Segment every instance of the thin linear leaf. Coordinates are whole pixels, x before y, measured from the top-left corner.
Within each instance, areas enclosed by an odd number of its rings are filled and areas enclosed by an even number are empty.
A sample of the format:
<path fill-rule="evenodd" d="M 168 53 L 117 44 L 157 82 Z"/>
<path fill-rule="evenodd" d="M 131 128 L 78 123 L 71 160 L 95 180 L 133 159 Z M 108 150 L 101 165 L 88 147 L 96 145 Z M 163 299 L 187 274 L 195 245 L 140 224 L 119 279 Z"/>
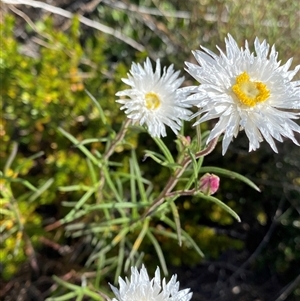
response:
<path fill-rule="evenodd" d="M 107 120 L 103 110 L 100 104 L 96 99 L 89 91 L 85 89 L 86 94 L 88 95 L 93 102 L 97 108 L 99 112 L 100 118 L 104 125 L 107 125 Z"/>
<path fill-rule="evenodd" d="M 30 182 L 21 178 L 14 178 L 3 176 L 1 178 L 8 181 L 9 182 L 20 183 L 32 191 L 37 191 L 37 188 L 33 186 Z"/>
<path fill-rule="evenodd" d="M 107 142 L 108 138 L 88 138 L 90 139 L 85 139 L 81 141 L 80 141 L 78 145 L 84 145 L 93 143 L 98 142 Z"/>
<path fill-rule="evenodd" d="M 93 185 L 96 185 L 98 182 L 96 174 L 94 167 L 91 163 L 90 159 L 88 158 L 86 158 L 87 166 L 88 164 L 89 174 L 93 183 Z"/>
<path fill-rule="evenodd" d="M 82 290 L 78 292 L 77 295 L 76 301 L 82 301 L 83 297 L 84 297 L 84 293 L 82 291 Z"/>
<path fill-rule="evenodd" d="M 162 161 L 160 158 L 163 157 L 155 152 L 148 150 L 147 151 L 146 149 L 144 158 L 150 157 L 152 160 L 161 165 L 172 169 L 174 170 L 175 169 L 181 167 L 181 165 L 177 163 L 170 163 L 164 160 L 165 159 L 164 157 Z"/>
<path fill-rule="evenodd" d="M 106 166 L 103 166 L 102 169 L 105 179 L 106 182 L 111 190 L 114 194 L 115 197 L 118 202 L 122 202 L 123 200 L 122 196 L 120 195 L 115 186 L 111 178 L 112 173 L 109 173 L 108 168 L 107 170 Z"/>
<path fill-rule="evenodd" d="M 190 176 L 186 179 L 188 179 L 184 189 L 186 190 L 190 189 L 191 186 L 194 181 L 195 181 L 193 177 Z M 198 175 L 204 160 L 204 157 L 200 157 L 197 162 L 197 177 L 198 179 Z M 183 176 L 182 179 L 183 180 L 184 180 Z"/>
<path fill-rule="evenodd" d="M 152 231 L 154 233 L 158 234 L 167 238 L 172 238 L 170 239 L 178 240 L 178 236 L 177 233 L 174 233 L 166 230 L 153 228 Z M 182 237 L 182 241 L 185 241 L 185 239 L 186 238 Z"/>
<path fill-rule="evenodd" d="M 147 207 L 149 204 L 149 202 L 145 202 L 137 203 L 129 202 L 113 203 L 113 201 L 109 201 L 111 202 L 101 204 L 89 205 L 85 207 L 84 205 L 84 207 L 87 211 L 91 211 L 103 209 L 123 209 L 142 208 Z"/>
<path fill-rule="evenodd" d="M 80 140 L 79 142 L 75 137 L 64 130 L 63 128 L 59 127 L 58 126 L 58 130 L 67 138 L 77 147 L 97 166 L 99 167 L 101 165 L 100 163 L 94 155 L 84 146 L 80 144 Z"/>
<path fill-rule="evenodd" d="M 51 178 L 49 179 L 39 188 L 35 191 L 29 199 L 29 200 L 27 201 L 32 202 L 35 200 L 44 192 L 53 184 L 54 180 L 55 179 Z"/>
<path fill-rule="evenodd" d="M 130 261 L 134 256 L 137 252 L 145 236 L 149 229 L 149 224 L 150 218 L 148 217 L 144 219 L 143 226 L 139 234 L 134 243 L 130 253 L 125 263 L 125 269 L 128 269 L 130 262 Z"/>
<path fill-rule="evenodd" d="M 165 258 L 162 250 L 159 243 L 153 234 L 151 233 L 151 229 L 150 227 L 150 231 L 147 232 L 147 237 L 149 238 L 153 245 L 156 251 L 158 258 L 160 262 L 160 265 L 165 275 L 168 275 L 168 270 L 166 264 Z"/>
<path fill-rule="evenodd" d="M 32 156 L 29 157 L 25 160 L 19 165 L 16 167 L 15 172 L 18 173 L 19 173 L 19 172 L 23 167 L 23 166 L 27 164 L 27 162 L 32 161 L 44 155 L 44 153 L 45 152 L 41 151 L 37 153 L 32 155 Z"/>
<path fill-rule="evenodd" d="M 130 183 L 130 190 L 131 200 L 132 204 L 136 205 L 137 204 L 137 200 L 136 195 L 137 197 L 136 187 L 136 183 L 134 173 L 134 165 L 133 160 L 131 157 L 129 160 L 130 173 L 129 177 Z M 138 218 L 138 214 L 137 207 L 133 207 L 132 214 L 133 219 L 137 219 Z"/>
<path fill-rule="evenodd" d="M 200 124 L 197 124 L 196 127 L 196 131 L 197 143 L 198 149 L 195 151 L 200 151 L 202 146 L 202 137 L 201 128 Z M 200 117 L 196 118 L 199 119 L 199 118 Z"/>
<path fill-rule="evenodd" d="M 171 202 L 170 204 L 171 208 L 175 223 L 176 227 L 176 231 L 178 240 L 179 246 L 182 246 L 182 242 L 181 229 L 180 217 L 179 216 L 178 210 L 174 202 Z"/>
<path fill-rule="evenodd" d="M 165 157 L 169 163 L 175 163 L 175 161 L 170 151 L 169 150 L 169 149 L 160 138 L 153 138 L 153 139 L 156 143 L 160 149 L 163 153 Z"/>
<path fill-rule="evenodd" d="M 102 301 L 104 300 L 103 297 L 102 297 L 97 293 L 92 291 L 88 288 L 84 288 L 83 292 L 84 294 L 85 295 L 90 297 L 94 299 L 92 300 Z"/>
<path fill-rule="evenodd" d="M 245 183 L 254 189 L 259 192 L 261 192 L 260 190 L 251 180 L 244 176 L 238 173 L 221 168 L 217 167 L 209 166 L 204 166 L 206 167 L 202 167 L 200 171 L 204 173 L 209 172 L 219 174 L 235 179 L 237 179 Z"/>
<path fill-rule="evenodd" d="M 132 163 L 134 171 L 134 173 L 136 177 L 137 184 L 139 191 L 141 201 L 143 202 L 147 201 L 147 198 L 145 188 L 143 183 L 141 180 L 142 176 L 140 171 L 140 167 L 137 161 L 136 154 L 134 150 L 132 150 L 131 155 Z"/>
<path fill-rule="evenodd" d="M 98 289 L 100 288 L 100 285 L 102 273 L 103 268 L 106 261 L 105 258 L 105 254 L 101 254 L 98 259 L 97 262 L 97 266 L 96 275 L 94 283 L 94 287 Z"/>
<path fill-rule="evenodd" d="M 99 255 L 104 254 L 108 252 L 120 242 L 126 236 L 130 229 L 130 227 L 126 226 L 128 227 L 123 228 L 114 238 L 111 242 L 111 243 L 105 246 L 101 251 L 94 255 L 89 257 L 86 264 L 89 265 L 91 262 L 99 257 Z"/>
<path fill-rule="evenodd" d="M 191 151 L 192 150 L 188 149 L 188 152 L 192 162 L 193 174 L 194 176 L 195 188 L 197 188 L 198 182 L 198 165 L 196 159 L 194 155 Z"/>
<path fill-rule="evenodd" d="M 58 188 L 59 191 L 67 192 L 76 191 L 88 191 L 90 188 L 91 187 L 86 185 L 81 184 L 77 185 L 63 186 Z"/>
<path fill-rule="evenodd" d="M 188 233 L 182 229 L 181 229 L 183 237 L 190 243 L 198 254 L 202 257 L 204 257 L 204 254 L 196 243 Z M 161 219 L 168 224 L 171 228 L 176 229 L 176 226 L 174 222 L 167 217 L 165 216 Z"/>
<path fill-rule="evenodd" d="M 83 205 L 91 196 L 95 191 L 95 188 L 92 188 L 84 194 L 76 204 L 74 208 L 61 220 L 61 224 L 62 223 L 70 222 L 73 218 L 74 219 L 76 213 Z"/>
<path fill-rule="evenodd" d="M 220 200 L 212 196 L 209 196 L 204 194 L 200 192 L 195 194 L 197 196 L 199 196 L 204 199 L 212 202 L 218 205 L 219 206 L 232 216 L 239 222 L 241 221 L 241 220 L 237 213 L 227 205 Z"/>
<path fill-rule="evenodd" d="M 122 268 L 124 262 L 125 254 L 125 240 L 124 238 L 120 241 L 119 248 L 118 257 L 117 268 L 115 274 L 114 283 L 116 283 L 118 279 L 118 278 L 121 274 Z"/>
<path fill-rule="evenodd" d="M 67 282 L 58 277 L 59 276 L 53 275 L 52 278 L 59 284 L 64 287 L 74 291 L 77 291 L 81 289 L 81 287 L 79 287 L 76 285 L 72 284 L 69 282 Z"/>
<path fill-rule="evenodd" d="M 6 174 L 14 160 L 18 152 L 18 143 L 14 141 L 12 144 L 12 150 L 4 167 L 4 174 Z M 1 174 L 2 176 L 2 173 Z"/>
<path fill-rule="evenodd" d="M 51 298 L 53 297 L 51 297 L 46 299 L 45 301 L 62 301 L 71 300 L 71 299 L 76 297 L 78 294 L 77 290 L 76 292 L 72 291 L 73 292 L 70 292 L 62 296 L 56 297 Z"/>

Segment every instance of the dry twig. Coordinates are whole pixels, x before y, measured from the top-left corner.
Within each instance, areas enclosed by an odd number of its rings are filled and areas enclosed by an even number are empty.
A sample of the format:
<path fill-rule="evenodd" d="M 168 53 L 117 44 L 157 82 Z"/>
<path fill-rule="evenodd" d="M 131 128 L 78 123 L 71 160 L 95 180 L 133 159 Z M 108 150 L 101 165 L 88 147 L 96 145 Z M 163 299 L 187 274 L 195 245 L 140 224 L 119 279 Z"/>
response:
<path fill-rule="evenodd" d="M 139 51 L 145 51 L 145 47 L 129 37 L 125 36 L 121 32 L 114 29 L 105 25 L 95 21 L 87 18 L 79 14 L 78 18 L 81 23 L 98 30 L 102 32 L 113 36 L 129 45 L 135 49 Z M 15 5 L 27 5 L 32 7 L 39 8 L 43 9 L 54 14 L 62 16 L 71 20 L 74 16 L 74 14 L 68 11 L 61 8 L 50 5 L 39 1 L 27 0 L 2 0 L 3 3 Z"/>

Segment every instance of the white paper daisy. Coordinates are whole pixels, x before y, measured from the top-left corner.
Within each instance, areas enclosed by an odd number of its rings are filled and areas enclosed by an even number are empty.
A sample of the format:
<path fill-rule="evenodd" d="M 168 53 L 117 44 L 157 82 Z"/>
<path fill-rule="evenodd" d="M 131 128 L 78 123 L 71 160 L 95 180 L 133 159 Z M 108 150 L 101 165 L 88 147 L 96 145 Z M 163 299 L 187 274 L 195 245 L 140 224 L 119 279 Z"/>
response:
<path fill-rule="evenodd" d="M 129 97 L 129 99 L 122 98 L 116 101 L 124 105 L 120 108 L 126 112 L 128 118 L 138 121 L 140 125 L 146 125 L 151 136 L 156 137 L 166 136 L 166 130 L 165 125 L 169 126 L 176 135 L 180 129 L 182 124 L 182 120 L 187 120 L 191 113 L 187 108 L 191 106 L 183 102 L 188 95 L 190 89 L 184 88 L 178 89 L 184 80 L 184 77 L 178 78 L 179 71 L 175 72 L 172 65 L 168 68 L 163 68 L 163 73 L 161 76 L 161 67 L 159 58 L 156 62 L 156 67 L 154 72 L 149 58 L 147 58 L 143 65 L 133 63 L 128 78 L 121 80 L 132 88 L 130 89 L 121 91 L 115 94 L 121 97 Z"/>
<path fill-rule="evenodd" d="M 239 48 L 235 40 L 228 33 L 228 39 L 225 39 L 226 47 L 226 54 L 217 47 L 220 52 L 219 56 L 202 46 L 203 51 L 194 51 L 193 53 L 200 66 L 190 63 L 186 63 L 188 72 L 200 83 L 197 93 L 188 97 L 188 102 L 200 108 L 191 118 L 201 115 L 194 125 L 216 118 L 220 118 L 211 132 L 207 142 L 224 133 L 222 146 L 224 155 L 230 143 L 240 130 L 244 129 L 249 141 L 249 151 L 258 149 L 264 138 L 276 153 L 277 149 L 273 138 L 281 142 L 283 141 L 282 137 L 286 137 L 292 140 L 295 144 L 299 145 L 294 136 L 293 131 L 300 133 L 300 127 L 291 119 L 297 119 L 300 114 L 290 110 L 300 110 L 300 81 L 291 81 L 299 69 L 299 64 L 294 70 L 288 71 L 292 62 L 290 58 L 284 65 L 280 66 L 280 61 L 276 61 L 278 55 L 274 46 L 270 48 L 266 41 L 260 43 L 257 37 L 254 43 L 255 53 L 250 52 L 247 40 L 244 48 Z"/>
<path fill-rule="evenodd" d="M 131 267 L 131 277 L 129 281 L 126 277 L 125 281 L 119 276 L 119 283 L 120 287 L 119 291 L 115 286 L 110 285 L 112 290 L 116 297 L 111 301 L 180 301 L 189 301 L 193 295 L 189 291 L 189 289 L 186 289 L 179 291 L 179 282 L 176 282 L 176 275 L 173 275 L 169 282 L 167 284 L 164 277 L 161 282 L 160 270 L 157 267 L 154 278 L 150 280 L 146 269 L 143 264 L 140 273 L 136 267 Z"/>

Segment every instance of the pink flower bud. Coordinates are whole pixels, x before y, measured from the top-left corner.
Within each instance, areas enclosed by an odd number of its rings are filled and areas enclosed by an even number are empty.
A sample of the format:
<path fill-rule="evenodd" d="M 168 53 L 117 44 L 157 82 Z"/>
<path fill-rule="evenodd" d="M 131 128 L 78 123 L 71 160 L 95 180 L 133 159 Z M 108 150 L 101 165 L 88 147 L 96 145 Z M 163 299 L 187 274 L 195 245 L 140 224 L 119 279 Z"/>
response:
<path fill-rule="evenodd" d="M 213 174 L 206 173 L 200 178 L 199 185 L 199 190 L 205 194 L 207 195 L 211 195 L 215 193 L 218 190 L 219 186 L 220 178 L 217 176 Z"/>
<path fill-rule="evenodd" d="M 178 134 L 178 137 L 181 142 L 183 146 L 188 147 L 191 143 L 191 137 L 189 136 L 185 136 Z"/>

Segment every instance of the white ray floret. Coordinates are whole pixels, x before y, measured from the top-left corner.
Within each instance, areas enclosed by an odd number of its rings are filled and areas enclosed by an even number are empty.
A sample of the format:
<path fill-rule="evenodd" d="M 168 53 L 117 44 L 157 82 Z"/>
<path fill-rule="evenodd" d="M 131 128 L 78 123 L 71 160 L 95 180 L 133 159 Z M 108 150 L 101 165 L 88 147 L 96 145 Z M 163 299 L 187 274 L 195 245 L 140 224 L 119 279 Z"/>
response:
<path fill-rule="evenodd" d="M 179 78 L 179 71 L 175 72 L 172 64 L 169 68 L 164 67 L 161 71 L 160 59 L 156 60 L 156 67 L 154 72 L 149 58 L 147 58 L 143 65 L 133 63 L 127 78 L 121 80 L 132 88 L 115 93 L 121 98 L 116 101 L 122 104 L 121 110 L 125 110 L 127 117 L 138 122 L 141 126 L 145 124 L 151 136 L 156 137 L 162 137 L 166 136 L 166 126 L 169 126 L 176 135 L 182 126 L 182 120 L 188 120 L 191 113 L 188 109 L 191 105 L 183 102 L 189 94 L 190 89 L 184 88 L 178 89 L 184 80 L 184 76 Z"/>
<path fill-rule="evenodd" d="M 161 281 L 160 271 L 157 267 L 154 278 L 150 280 L 148 273 L 146 269 L 143 264 L 140 273 L 136 267 L 131 267 L 131 275 L 130 280 L 125 277 L 125 281 L 119 276 L 119 284 L 120 288 L 118 289 L 110 284 L 112 290 L 116 297 L 111 300 L 114 301 L 180 301 L 189 301 L 192 296 L 189 289 L 179 290 L 179 282 L 176 281 L 176 275 L 173 275 L 169 282 L 167 284 L 164 277 Z"/>
<path fill-rule="evenodd" d="M 188 103 L 195 105 L 200 109 L 190 118 L 200 116 L 194 125 L 213 119 L 220 118 L 210 133 L 207 143 L 224 132 L 222 146 L 224 155 L 232 139 L 237 136 L 240 130 L 244 130 L 249 140 L 249 151 L 258 149 L 261 141 L 266 140 L 276 153 L 277 149 L 274 140 L 282 142 L 284 137 L 291 139 L 295 144 L 299 145 L 295 137 L 294 132 L 300 133 L 300 126 L 291 119 L 299 119 L 300 99 L 300 81 L 291 81 L 300 68 L 300 64 L 293 70 L 289 70 L 293 59 L 289 59 L 282 67 L 277 59 L 278 54 L 274 46 L 270 47 L 265 40 L 261 44 L 257 37 L 254 42 L 255 53 L 250 51 L 247 40 L 244 48 L 240 48 L 230 34 L 225 40 L 226 46 L 225 53 L 217 47 L 220 52 L 220 56 L 201 46 L 202 51 L 194 51 L 193 53 L 199 65 L 186 62 L 187 70 L 195 79 L 201 83 L 196 93 L 187 98 Z"/>

